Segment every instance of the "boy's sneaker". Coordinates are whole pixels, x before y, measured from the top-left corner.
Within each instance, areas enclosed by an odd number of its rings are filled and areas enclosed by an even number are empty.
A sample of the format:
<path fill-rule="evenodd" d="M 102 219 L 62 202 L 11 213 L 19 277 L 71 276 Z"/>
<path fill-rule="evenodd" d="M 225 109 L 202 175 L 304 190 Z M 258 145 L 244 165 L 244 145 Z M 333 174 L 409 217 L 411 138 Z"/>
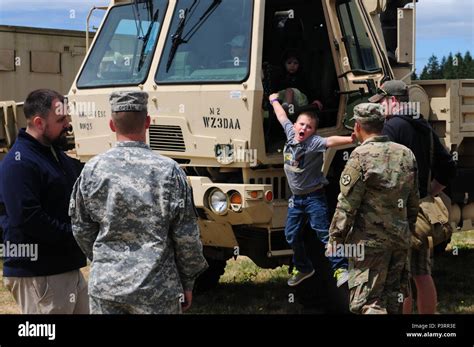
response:
<path fill-rule="evenodd" d="M 293 272 L 293 276 L 289 279 L 288 278 L 287 284 L 290 286 L 295 286 L 299 284 L 306 279 L 314 275 L 315 271 L 314 268 L 311 272 L 307 273 L 304 273 L 299 271 L 295 269 Z"/>
<path fill-rule="evenodd" d="M 337 287 L 339 287 L 341 286 L 348 281 L 349 277 L 349 273 L 347 269 L 343 268 L 338 268 L 340 269 L 335 270 L 334 275 L 337 281 Z"/>

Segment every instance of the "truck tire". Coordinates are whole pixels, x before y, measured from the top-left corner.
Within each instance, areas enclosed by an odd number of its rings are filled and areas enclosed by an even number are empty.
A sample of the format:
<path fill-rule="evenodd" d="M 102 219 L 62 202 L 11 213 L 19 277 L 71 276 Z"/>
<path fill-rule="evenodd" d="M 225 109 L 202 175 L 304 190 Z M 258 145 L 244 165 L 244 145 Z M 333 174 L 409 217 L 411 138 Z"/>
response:
<path fill-rule="evenodd" d="M 194 288 L 194 292 L 198 294 L 202 293 L 217 287 L 220 278 L 222 274 L 224 274 L 226 264 L 226 260 L 221 260 L 206 258 L 209 265 L 208 269 L 201 274 L 196 280 Z"/>

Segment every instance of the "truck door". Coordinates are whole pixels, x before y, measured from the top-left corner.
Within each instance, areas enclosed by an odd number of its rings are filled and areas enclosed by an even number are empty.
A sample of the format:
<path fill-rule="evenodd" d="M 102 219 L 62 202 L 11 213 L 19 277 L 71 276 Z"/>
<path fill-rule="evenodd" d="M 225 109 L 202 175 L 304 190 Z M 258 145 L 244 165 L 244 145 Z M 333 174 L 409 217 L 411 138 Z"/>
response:
<path fill-rule="evenodd" d="M 345 91 L 341 92 L 345 97 L 345 113 L 343 119 L 344 126 L 352 129 L 355 121 L 349 121 L 352 116 L 354 106 L 363 102 L 367 102 L 368 98 L 376 92 L 376 85 L 387 79 L 391 79 L 393 75 L 385 53 L 385 48 L 378 37 L 370 15 L 377 11 L 377 7 L 373 9 L 369 8 L 372 3 L 368 5 L 362 0 L 326 0 L 334 35 L 334 43 L 341 72 L 338 76 L 345 87 Z"/>

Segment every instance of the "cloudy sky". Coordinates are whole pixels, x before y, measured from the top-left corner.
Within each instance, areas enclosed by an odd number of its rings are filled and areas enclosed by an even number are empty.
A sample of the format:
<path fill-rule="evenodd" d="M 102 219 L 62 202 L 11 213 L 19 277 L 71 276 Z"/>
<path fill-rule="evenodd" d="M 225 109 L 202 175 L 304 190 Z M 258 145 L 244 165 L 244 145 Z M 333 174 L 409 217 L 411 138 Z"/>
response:
<path fill-rule="evenodd" d="M 417 68 L 419 72 L 433 53 L 440 58 L 451 52 L 455 53 L 460 52 L 464 54 L 468 49 L 474 56 L 474 0 L 419 0 L 417 7 Z M 109 0 L 0 0 L 0 24 L 69 29 L 84 30 L 88 10 L 93 6 L 108 6 Z M 98 27 L 104 11 L 96 11 L 91 23 Z"/>

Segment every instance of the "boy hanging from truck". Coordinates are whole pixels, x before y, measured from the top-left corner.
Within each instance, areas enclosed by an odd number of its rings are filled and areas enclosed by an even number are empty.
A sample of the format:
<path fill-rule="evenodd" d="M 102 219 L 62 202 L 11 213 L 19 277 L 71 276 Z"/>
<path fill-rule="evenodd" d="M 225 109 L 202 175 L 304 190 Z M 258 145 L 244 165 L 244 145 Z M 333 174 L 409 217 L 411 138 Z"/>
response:
<path fill-rule="evenodd" d="M 296 286 L 306 279 L 314 275 L 315 271 L 313 265 L 305 252 L 305 247 L 303 241 L 303 231 L 304 221 L 308 218 L 311 229 L 315 231 L 319 240 L 327 246 L 329 223 L 327 213 L 327 204 L 324 189 L 328 182 L 321 172 L 323 161 L 323 154 L 326 148 L 350 144 L 354 142 L 354 136 L 333 136 L 325 138 L 315 134 L 318 124 L 318 119 L 315 113 L 310 111 L 302 111 L 298 116 L 294 125 L 289 119 L 278 98 L 278 92 L 270 95 L 269 99 L 276 116 L 283 128 L 287 137 L 287 141 L 284 148 L 284 169 L 292 195 L 289 201 L 287 218 L 285 228 L 285 236 L 294 253 L 293 258 L 293 263 L 296 270 L 288 281 L 288 286 Z M 338 287 L 348 281 L 347 258 L 332 256 L 328 257 L 336 279 Z"/>

